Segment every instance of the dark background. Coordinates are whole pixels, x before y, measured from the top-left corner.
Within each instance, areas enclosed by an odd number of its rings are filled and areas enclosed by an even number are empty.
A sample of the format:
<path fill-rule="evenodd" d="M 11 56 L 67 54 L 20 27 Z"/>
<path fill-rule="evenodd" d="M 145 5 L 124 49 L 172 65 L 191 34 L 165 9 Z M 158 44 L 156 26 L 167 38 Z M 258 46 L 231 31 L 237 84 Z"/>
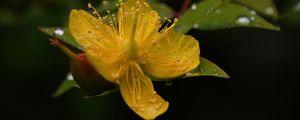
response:
<path fill-rule="evenodd" d="M 185 119 L 188 120 L 294 120 L 298 114 L 296 110 L 299 103 L 295 98 L 300 94 L 296 90 L 298 85 L 300 61 L 300 42 L 299 40 L 300 28 L 299 24 L 292 24 L 282 21 L 277 22 L 281 27 L 281 32 L 250 28 L 238 28 L 214 31 L 204 31 L 192 30 L 188 33 L 194 36 L 200 43 L 202 56 L 212 61 L 221 67 L 230 75 L 230 79 L 207 77 L 192 78 L 175 80 L 171 86 L 167 86 L 163 83 L 155 82 L 155 87 L 158 93 L 166 100 L 170 102 L 169 110 L 163 115 L 157 118 L 163 120 Z M 9 0 L 0 2 L 0 24 L 1 28 L 0 41 L 0 94 L 0 120 L 17 120 L 21 119 L 40 120 L 111 120 L 120 119 L 125 120 L 140 119 L 124 103 L 119 93 L 107 96 L 87 99 L 83 99 L 84 94 L 80 90 L 76 89 L 71 90 L 61 97 L 54 99 L 51 96 L 57 87 L 64 78 L 69 69 L 67 57 L 58 49 L 50 45 L 47 36 L 37 30 L 37 26 L 66 26 L 69 12 L 73 8 L 86 8 L 87 1 L 83 0 L 68 0 L 64 1 L 54 0 Z M 167 0 L 163 1 L 177 10 L 179 10 L 182 0 L 175 1 Z M 282 3 L 277 2 L 280 11 Z"/>

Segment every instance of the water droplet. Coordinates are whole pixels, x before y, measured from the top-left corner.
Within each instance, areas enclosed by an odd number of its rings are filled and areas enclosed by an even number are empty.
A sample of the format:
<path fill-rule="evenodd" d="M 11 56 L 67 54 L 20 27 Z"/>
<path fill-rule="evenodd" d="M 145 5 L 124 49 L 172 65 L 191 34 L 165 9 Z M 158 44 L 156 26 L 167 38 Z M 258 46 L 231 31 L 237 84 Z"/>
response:
<path fill-rule="evenodd" d="M 72 74 L 70 73 L 68 73 L 66 77 L 66 79 L 71 81 L 75 79 L 74 78 Z"/>
<path fill-rule="evenodd" d="M 156 99 L 152 98 L 150 99 L 149 100 L 150 103 L 155 103 L 156 101 Z"/>
<path fill-rule="evenodd" d="M 207 9 L 206 8 L 205 15 L 207 15 L 211 12 L 211 8 Z"/>
<path fill-rule="evenodd" d="M 185 71 L 187 68 L 186 64 L 185 66 L 180 67 L 176 70 L 182 71 Z"/>
<path fill-rule="evenodd" d="M 237 18 L 236 23 L 236 24 L 241 25 L 249 25 L 250 23 L 250 19 L 248 17 L 244 16 L 241 16 Z"/>
<path fill-rule="evenodd" d="M 164 83 L 168 86 L 172 86 L 172 84 L 173 84 L 171 80 L 167 81 Z"/>
<path fill-rule="evenodd" d="M 275 14 L 274 13 L 274 9 L 272 7 L 269 7 L 265 8 L 265 13 L 269 15 Z"/>
<path fill-rule="evenodd" d="M 192 10 L 196 10 L 197 9 L 197 5 L 196 4 L 192 4 L 191 8 Z"/>
<path fill-rule="evenodd" d="M 294 7 L 294 9 L 292 9 L 296 12 L 300 10 L 300 2 L 298 2 Z"/>
<path fill-rule="evenodd" d="M 221 11 L 222 10 L 218 9 L 214 12 L 217 14 L 221 13 Z"/>
<path fill-rule="evenodd" d="M 157 110 L 161 108 L 162 107 L 162 103 L 159 103 L 155 105 L 155 109 L 157 109 Z"/>
<path fill-rule="evenodd" d="M 136 4 L 140 4 L 140 1 L 136 1 Z"/>
<path fill-rule="evenodd" d="M 255 17 L 253 16 L 249 18 L 252 20 L 250 21 L 254 21 L 255 19 Z"/>
<path fill-rule="evenodd" d="M 192 76 L 192 74 L 193 73 L 189 72 L 184 75 L 187 77 Z"/>
<path fill-rule="evenodd" d="M 144 110 L 145 112 L 145 108 L 140 108 L 139 110 L 143 112 Z"/>
<path fill-rule="evenodd" d="M 63 29 L 59 28 L 57 28 L 54 32 L 55 37 L 56 36 L 60 36 L 64 35 L 64 33 Z"/>
<path fill-rule="evenodd" d="M 102 0 L 103 5 L 107 6 L 108 5 L 108 1 L 104 0 L 103 2 Z"/>
<path fill-rule="evenodd" d="M 255 10 L 251 10 L 250 13 L 252 15 L 256 15 L 256 11 Z"/>
<path fill-rule="evenodd" d="M 193 25 L 193 28 L 197 29 L 198 27 L 199 29 L 199 23 L 198 25 L 197 23 Z"/>

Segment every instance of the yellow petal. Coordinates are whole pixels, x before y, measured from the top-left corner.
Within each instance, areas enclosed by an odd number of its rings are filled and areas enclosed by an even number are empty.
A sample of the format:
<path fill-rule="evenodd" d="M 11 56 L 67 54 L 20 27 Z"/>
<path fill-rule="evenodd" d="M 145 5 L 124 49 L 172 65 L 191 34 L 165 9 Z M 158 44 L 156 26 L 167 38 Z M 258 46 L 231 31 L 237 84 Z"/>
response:
<path fill-rule="evenodd" d="M 126 41 L 130 41 L 133 38 L 137 45 L 139 50 L 143 49 L 144 48 L 152 42 L 155 35 L 158 33 L 160 25 L 160 20 L 158 13 L 150 8 L 148 4 L 145 0 L 127 0 L 125 3 L 120 6 L 118 13 L 119 29 L 119 33 L 122 38 Z"/>
<path fill-rule="evenodd" d="M 177 77 L 184 74 L 188 72 L 194 68 L 200 63 L 199 58 L 200 50 L 199 45 L 197 40 L 196 40 L 191 36 L 189 36 L 177 33 L 173 31 L 168 31 L 163 36 L 155 42 L 153 46 L 149 49 L 149 53 L 144 55 L 142 58 L 143 63 L 142 65 L 142 69 L 147 73 L 155 77 L 160 78 L 172 78 Z"/>
<path fill-rule="evenodd" d="M 97 18 L 82 10 L 76 11 L 78 10 L 72 10 L 70 16 L 69 28 L 71 33 L 75 39 L 85 50 L 88 60 L 95 69 L 106 79 L 115 82 L 116 78 L 118 78 L 122 71 L 121 63 L 123 58 L 122 51 L 122 41 L 117 34 L 116 30 L 102 22 L 101 18 Z"/>
<path fill-rule="evenodd" d="M 160 115 L 164 113 L 168 108 L 169 103 L 160 97 L 154 90 L 151 80 L 146 76 L 145 76 L 143 72 L 137 63 L 133 62 L 130 62 L 127 67 L 127 71 L 123 74 L 119 81 L 120 81 L 120 87 L 121 93 L 126 103 L 134 112 L 140 116 L 145 119 L 153 119 Z"/>

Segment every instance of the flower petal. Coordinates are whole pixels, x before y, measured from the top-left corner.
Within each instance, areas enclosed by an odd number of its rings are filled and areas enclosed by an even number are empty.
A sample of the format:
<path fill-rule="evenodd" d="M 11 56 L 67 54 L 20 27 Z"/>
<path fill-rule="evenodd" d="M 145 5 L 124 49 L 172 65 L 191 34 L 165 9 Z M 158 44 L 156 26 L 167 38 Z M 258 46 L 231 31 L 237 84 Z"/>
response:
<path fill-rule="evenodd" d="M 82 10 L 77 11 L 73 9 L 70 15 L 70 20 L 69 27 L 71 33 L 75 39 L 85 50 L 88 60 L 95 69 L 106 79 L 115 82 L 116 78 L 118 78 L 121 73 L 121 62 L 123 58 L 122 51 L 122 41 L 117 34 L 116 30 L 102 22 L 101 18 L 97 18 Z"/>
<path fill-rule="evenodd" d="M 126 41 L 128 41 L 133 38 L 136 42 L 140 50 L 144 48 L 148 45 L 150 45 L 148 43 L 152 42 L 154 37 L 153 36 L 157 35 L 160 27 L 160 18 L 157 12 L 151 9 L 148 4 L 145 0 L 128 0 L 123 4 L 121 4 L 121 5 L 118 12 L 119 28 L 119 33 L 122 38 Z M 131 36 L 134 35 L 134 37 Z"/>
<path fill-rule="evenodd" d="M 200 50 L 199 45 L 197 40 L 196 40 L 191 36 L 189 36 L 182 34 L 177 33 L 173 31 L 169 31 L 163 34 L 165 34 L 165 35 L 156 41 L 153 46 L 149 49 L 149 53 L 144 55 L 142 58 L 143 63 L 142 65 L 142 69 L 147 73 L 155 77 L 160 78 L 172 78 L 177 77 L 186 73 L 196 67 L 200 62 L 199 58 Z"/>
<path fill-rule="evenodd" d="M 168 108 L 169 103 L 160 97 L 154 90 L 153 85 L 150 79 L 146 76 L 145 76 L 143 72 L 137 63 L 133 62 L 132 62 L 128 64 L 127 69 L 128 69 L 122 76 L 119 81 L 120 81 L 120 87 L 121 93 L 126 103 L 134 112 L 140 116 L 145 119 L 153 119 L 160 115 L 164 113 Z"/>

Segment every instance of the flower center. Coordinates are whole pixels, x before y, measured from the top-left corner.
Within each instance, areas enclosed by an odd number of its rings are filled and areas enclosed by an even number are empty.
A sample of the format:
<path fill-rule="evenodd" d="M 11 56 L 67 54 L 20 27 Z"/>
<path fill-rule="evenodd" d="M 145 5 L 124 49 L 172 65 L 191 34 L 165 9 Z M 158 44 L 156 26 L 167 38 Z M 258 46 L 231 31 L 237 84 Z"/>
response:
<path fill-rule="evenodd" d="M 137 23 L 137 17 L 135 17 L 137 16 L 133 17 L 132 22 L 133 23 L 131 29 L 132 27 L 131 32 L 130 39 L 128 41 L 126 45 L 126 52 L 129 58 L 129 59 L 133 59 L 138 57 L 138 49 L 137 44 L 135 38 Z"/>

